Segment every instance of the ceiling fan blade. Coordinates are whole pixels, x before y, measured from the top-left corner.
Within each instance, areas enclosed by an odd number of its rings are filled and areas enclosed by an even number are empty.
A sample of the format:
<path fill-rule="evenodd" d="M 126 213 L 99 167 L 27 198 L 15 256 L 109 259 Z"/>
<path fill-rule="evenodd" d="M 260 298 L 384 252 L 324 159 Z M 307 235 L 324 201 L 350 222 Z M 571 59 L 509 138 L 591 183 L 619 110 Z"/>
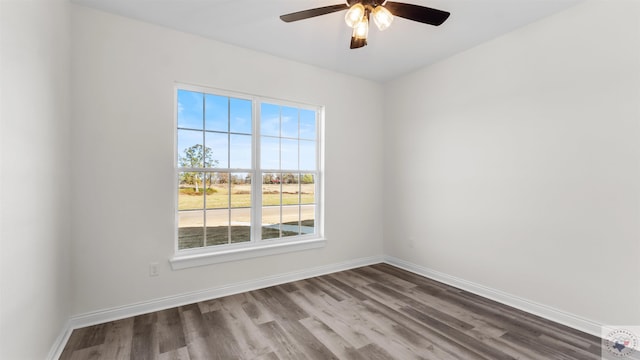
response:
<path fill-rule="evenodd" d="M 358 39 L 352 36 L 351 39 L 350 45 L 350 49 L 354 49 L 363 47 L 367 45 L 367 40 L 365 39 Z"/>
<path fill-rule="evenodd" d="M 345 4 L 337 4 L 339 5 L 334 5 L 295 12 L 294 13 L 286 14 L 279 17 L 285 22 L 292 22 L 310 18 L 331 13 L 339 11 L 348 9 L 350 7 Z"/>
<path fill-rule="evenodd" d="M 419 22 L 436 26 L 440 25 L 450 16 L 449 12 L 421 6 L 417 5 L 388 1 L 383 5 L 395 16 Z"/>

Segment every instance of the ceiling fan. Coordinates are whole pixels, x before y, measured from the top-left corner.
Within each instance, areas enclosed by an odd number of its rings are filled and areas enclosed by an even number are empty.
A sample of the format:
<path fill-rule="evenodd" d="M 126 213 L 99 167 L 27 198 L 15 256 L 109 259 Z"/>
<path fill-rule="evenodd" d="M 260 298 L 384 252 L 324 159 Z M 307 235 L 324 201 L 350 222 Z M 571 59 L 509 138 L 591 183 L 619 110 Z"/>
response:
<path fill-rule="evenodd" d="M 322 7 L 292 13 L 279 16 L 285 22 L 293 22 L 348 9 L 345 18 L 347 25 L 353 28 L 350 46 L 351 49 L 360 48 L 366 46 L 369 26 L 369 20 L 371 15 L 380 31 L 384 30 L 390 26 L 395 16 L 435 26 L 439 26 L 450 16 L 449 12 L 444 11 L 418 5 L 382 0 L 346 0 L 345 4 L 340 4 Z"/>

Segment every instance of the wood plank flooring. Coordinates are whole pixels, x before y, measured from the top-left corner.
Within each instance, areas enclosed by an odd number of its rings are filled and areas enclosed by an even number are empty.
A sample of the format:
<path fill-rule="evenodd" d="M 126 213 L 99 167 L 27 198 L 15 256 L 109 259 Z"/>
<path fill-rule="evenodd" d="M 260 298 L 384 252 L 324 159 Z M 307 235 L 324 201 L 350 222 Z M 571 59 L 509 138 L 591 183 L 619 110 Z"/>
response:
<path fill-rule="evenodd" d="M 455 359 L 565 359 L 600 359 L 601 339 L 385 264 L 369 266 L 221 298 L 74 330 L 60 359 L 155 359 L 159 360 L 234 359 L 436 359 L 440 360 Z"/>

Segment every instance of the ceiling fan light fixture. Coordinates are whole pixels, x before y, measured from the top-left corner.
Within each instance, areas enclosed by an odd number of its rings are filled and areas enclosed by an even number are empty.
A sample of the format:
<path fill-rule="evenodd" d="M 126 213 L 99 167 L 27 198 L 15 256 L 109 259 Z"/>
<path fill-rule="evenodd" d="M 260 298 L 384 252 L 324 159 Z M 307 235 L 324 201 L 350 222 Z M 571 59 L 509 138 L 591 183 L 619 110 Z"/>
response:
<path fill-rule="evenodd" d="M 352 36 L 356 39 L 364 39 L 366 40 L 368 36 L 369 25 L 367 16 L 365 16 L 361 18 L 359 22 L 357 22 L 353 28 L 353 31 Z"/>
<path fill-rule="evenodd" d="M 354 49 L 361 48 L 367 45 L 370 15 L 374 17 L 374 21 L 381 32 L 388 28 L 392 23 L 395 16 L 422 23 L 435 26 L 438 26 L 445 22 L 451 14 L 449 12 L 418 5 L 393 1 L 381 0 L 344 0 L 343 4 L 324 6 L 282 15 L 280 17 L 281 20 L 288 23 L 346 10 L 345 19 L 346 24 L 352 28 L 352 33 L 350 49 Z"/>
<path fill-rule="evenodd" d="M 377 6 L 372 13 L 374 20 L 379 30 L 382 31 L 388 28 L 392 23 L 394 18 L 389 10 L 382 6 Z"/>
<path fill-rule="evenodd" d="M 363 18 L 365 14 L 365 7 L 360 3 L 356 3 L 349 9 L 345 15 L 345 21 L 348 26 L 354 28 Z"/>

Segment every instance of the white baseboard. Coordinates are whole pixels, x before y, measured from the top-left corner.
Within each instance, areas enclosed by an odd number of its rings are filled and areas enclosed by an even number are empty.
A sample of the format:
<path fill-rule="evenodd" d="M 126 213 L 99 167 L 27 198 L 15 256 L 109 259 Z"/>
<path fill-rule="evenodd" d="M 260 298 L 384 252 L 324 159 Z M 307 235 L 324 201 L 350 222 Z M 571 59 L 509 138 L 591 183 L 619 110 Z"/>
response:
<path fill-rule="evenodd" d="M 69 322 L 69 329 L 75 329 L 98 324 L 152 312 L 203 301 L 259 289 L 336 272 L 383 262 L 384 257 L 378 256 L 376 257 L 362 258 L 288 273 L 270 276 L 248 281 L 197 291 L 170 296 L 93 312 L 72 316 Z"/>
<path fill-rule="evenodd" d="M 396 258 L 388 256 L 378 256 L 352 260 L 288 273 L 264 277 L 259 279 L 166 297 L 73 316 L 69 320 L 53 345 L 47 359 L 54 360 L 59 358 L 73 330 L 75 329 L 180 306 L 254 290 L 355 268 L 384 262 L 417 274 L 464 290 L 547 319 L 599 337 L 603 325 L 591 320 L 497 290 L 440 272 Z"/>
<path fill-rule="evenodd" d="M 56 360 L 60 357 L 65 346 L 68 341 L 71 334 L 73 330 L 71 327 L 70 321 L 67 321 L 65 325 L 59 335 L 56 339 L 48 354 L 46 358 L 48 360 Z"/>
<path fill-rule="evenodd" d="M 385 263 L 398 267 L 417 274 L 443 283 L 469 292 L 527 312 L 561 324 L 595 336 L 600 337 L 603 324 L 545 305 L 541 304 L 498 290 L 456 277 L 393 257 L 385 256 Z"/>

